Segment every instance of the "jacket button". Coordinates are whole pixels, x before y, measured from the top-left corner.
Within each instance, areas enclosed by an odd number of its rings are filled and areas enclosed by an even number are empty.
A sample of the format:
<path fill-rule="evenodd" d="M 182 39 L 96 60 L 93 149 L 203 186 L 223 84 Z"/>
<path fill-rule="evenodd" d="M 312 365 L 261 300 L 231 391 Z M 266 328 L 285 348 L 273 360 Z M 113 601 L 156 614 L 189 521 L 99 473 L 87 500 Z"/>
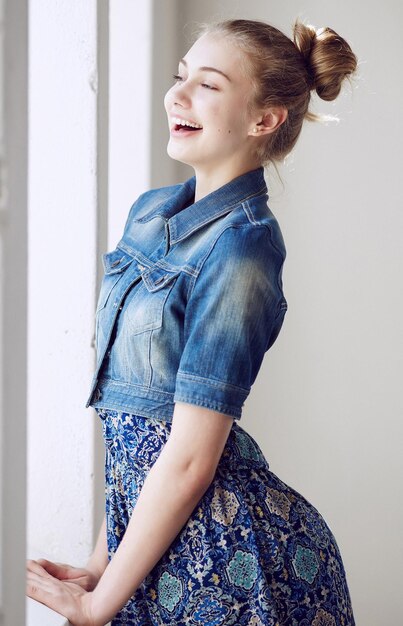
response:
<path fill-rule="evenodd" d="M 138 268 L 141 270 L 142 270 L 146 267 L 141 265 L 142 264 L 138 264 Z"/>
<path fill-rule="evenodd" d="M 160 283 L 165 279 L 166 279 L 168 275 L 165 275 L 159 278 L 155 281 L 155 284 L 159 284 Z"/>
<path fill-rule="evenodd" d="M 117 265 L 121 262 L 123 257 L 119 259 L 114 261 L 115 262 L 111 263 L 111 267 L 115 267 Z"/>

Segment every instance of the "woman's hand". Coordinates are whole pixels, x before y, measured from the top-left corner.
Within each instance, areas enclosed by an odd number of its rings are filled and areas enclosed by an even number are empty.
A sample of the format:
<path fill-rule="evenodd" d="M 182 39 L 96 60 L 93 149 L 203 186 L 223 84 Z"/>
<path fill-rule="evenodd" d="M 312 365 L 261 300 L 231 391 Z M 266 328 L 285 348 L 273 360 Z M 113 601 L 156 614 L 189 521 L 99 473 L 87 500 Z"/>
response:
<path fill-rule="evenodd" d="M 62 581 L 67 581 L 75 583 L 87 591 L 92 591 L 96 586 L 101 575 L 95 572 L 85 568 L 77 568 L 65 563 L 53 562 L 43 558 L 36 560 L 50 575 Z"/>
<path fill-rule="evenodd" d="M 72 626 L 102 626 L 95 623 L 92 612 L 92 593 L 85 590 L 78 584 L 69 580 L 63 581 L 53 576 L 35 560 L 27 560 L 27 583 L 26 594 L 30 597 L 52 609 L 67 618 Z"/>

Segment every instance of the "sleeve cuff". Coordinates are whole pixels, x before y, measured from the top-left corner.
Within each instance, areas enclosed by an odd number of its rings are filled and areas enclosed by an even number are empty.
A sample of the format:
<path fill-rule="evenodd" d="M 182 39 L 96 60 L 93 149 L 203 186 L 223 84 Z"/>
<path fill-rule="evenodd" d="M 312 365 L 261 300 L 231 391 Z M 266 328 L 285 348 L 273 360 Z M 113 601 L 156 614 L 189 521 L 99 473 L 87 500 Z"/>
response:
<path fill-rule="evenodd" d="M 235 419 L 240 419 L 242 414 L 242 408 L 246 399 L 249 394 L 248 390 L 230 384 L 223 381 L 204 378 L 199 376 L 181 371 L 178 371 L 176 379 L 176 387 L 173 400 L 197 405 L 229 415 Z"/>

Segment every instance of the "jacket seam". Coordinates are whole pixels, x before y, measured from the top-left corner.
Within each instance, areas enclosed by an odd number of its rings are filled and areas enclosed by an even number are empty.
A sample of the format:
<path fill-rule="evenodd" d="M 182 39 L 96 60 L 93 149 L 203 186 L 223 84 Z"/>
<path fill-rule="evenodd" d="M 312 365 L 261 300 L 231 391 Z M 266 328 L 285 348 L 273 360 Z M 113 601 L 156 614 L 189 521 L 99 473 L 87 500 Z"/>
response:
<path fill-rule="evenodd" d="M 249 389 L 223 381 L 219 379 L 210 377 L 208 378 L 178 369 L 177 374 L 180 378 L 190 380 L 194 382 L 201 382 L 206 385 L 215 388 L 217 388 L 223 391 L 228 390 L 230 391 L 233 390 L 241 391 L 243 393 L 249 393 Z"/>
<path fill-rule="evenodd" d="M 99 401 L 89 405 L 96 410 L 96 409 L 111 410 L 119 410 L 130 413 L 135 411 L 135 414 L 148 419 L 156 419 L 162 421 L 172 421 L 172 416 L 161 412 L 160 415 L 156 415 L 155 411 L 150 412 L 145 410 L 141 408 L 139 409 L 137 405 L 133 409 L 133 404 L 120 401 L 113 400 L 111 403 L 107 403 Z"/>
<path fill-rule="evenodd" d="M 242 413 L 242 408 L 235 405 L 231 405 L 217 401 L 210 401 L 203 397 L 186 396 L 182 394 L 177 393 L 175 394 L 174 405 L 177 402 L 183 402 L 214 410 L 218 412 L 223 413 L 237 420 L 241 419 Z"/>
<path fill-rule="evenodd" d="M 100 386 L 109 387 L 128 387 L 132 390 L 134 395 L 136 391 L 143 391 L 149 393 L 153 393 L 160 394 L 167 397 L 167 399 L 173 396 L 173 392 L 158 388 L 150 384 L 147 385 L 134 383 L 123 380 L 119 380 L 115 378 L 109 378 L 101 377 L 97 380 Z M 141 396 L 137 396 L 137 398 L 141 398 Z"/>
<path fill-rule="evenodd" d="M 115 249 L 120 249 L 132 256 L 134 260 L 139 262 L 145 265 L 147 269 L 153 269 L 154 267 L 158 267 L 162 269 L 166 269 L 168 271 L 182 271 L 194 277 L 196 270 L 188 265 L 183 265 L 177 266 L 167 262 L 163 257 L 153 262 L 137 250 L 134 249 L 122 240 L 120 240 L 117 245 Z"/>
<path fill-rule="evenodd" d="M 282 298 L 279 304 L 280 309 L 282 304 L 285 300 L 283 289 L 283 287 L 280 281 L 280 277 L 282 273 L 282 269 L 284 265 L 285 259 L 286 258 L 282 251 L 278 247 L 273 240 L 272 231 L 269 225 L 266 225 L 269 231 L 269 235 L 271 243 L 273 247 L 277 252 L 280 258 L 280 263 L 279 270 L 277 273 L 276 278 L 278 287 L 282 295 Z"/>

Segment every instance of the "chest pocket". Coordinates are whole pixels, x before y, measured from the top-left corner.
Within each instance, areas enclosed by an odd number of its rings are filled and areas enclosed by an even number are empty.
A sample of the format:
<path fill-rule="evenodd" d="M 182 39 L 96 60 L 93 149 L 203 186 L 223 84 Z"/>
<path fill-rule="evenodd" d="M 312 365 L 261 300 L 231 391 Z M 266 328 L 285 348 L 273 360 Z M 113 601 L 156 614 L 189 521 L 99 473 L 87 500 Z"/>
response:
<path fill-rule="evenodd" d="M 147 269 L 142 274 L 142 281 L 136 286 L 131 295 L 129 294 L 124 313 L 124 321 L 127 322 L 130 328 L 130 334 L 136 334 L 160 328 L 163 322 L 164 305 L 181 271 L 180 267 L 168 269 L 155 266 Z"/>
<path fill-rule="evenodd" d="M 124 270 L 133 262 L 134 258 L 117 247 L 115 250 L 105 253 L 102 258 L 104 269 L 104 274 L 101 285 L 97 304 L 96 313 L 99 313 L 106 305 L 109 297 L 113 288 L 118 282 L 124 274 Z"/>

